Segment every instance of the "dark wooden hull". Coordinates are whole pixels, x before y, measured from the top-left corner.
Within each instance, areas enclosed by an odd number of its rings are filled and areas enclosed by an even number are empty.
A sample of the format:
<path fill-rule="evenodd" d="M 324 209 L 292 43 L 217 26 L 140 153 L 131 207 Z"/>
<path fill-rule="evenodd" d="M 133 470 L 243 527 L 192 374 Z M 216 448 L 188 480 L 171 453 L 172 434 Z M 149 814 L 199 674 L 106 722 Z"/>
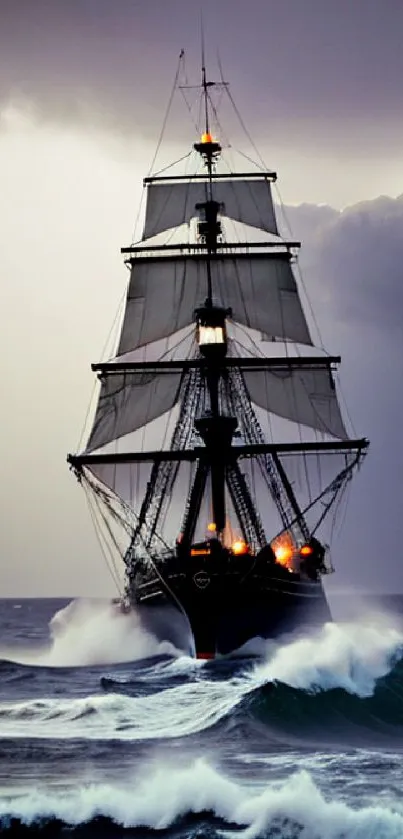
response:
<path fill-rule="evenodd" d="M 154 558 L 161 578 L 152 570 L 136 574 L 132 580 L 131 601 L 138 607 L 146 625 L 153 629 L 154 617 L 158 615 L 159 636 L 177 643 L 178 639 L 173 637 L 172 605 L 179 612 L 185 613 L 193 635 L 196 656 L 209 658 L 219 654 L 232 653 L 255 638 L 274 639 L 283 634 L 321 625 L 332 619 L 321 580 L 311 580 L 289 571 L 276 563 L 259 562 L 259 557 L 235 557 L 221 564 L 196 557 L 181 559 L 173 555 L 164 559 Z M 164 622 L 164 608 L 168 605 L 170 609 Z"/>

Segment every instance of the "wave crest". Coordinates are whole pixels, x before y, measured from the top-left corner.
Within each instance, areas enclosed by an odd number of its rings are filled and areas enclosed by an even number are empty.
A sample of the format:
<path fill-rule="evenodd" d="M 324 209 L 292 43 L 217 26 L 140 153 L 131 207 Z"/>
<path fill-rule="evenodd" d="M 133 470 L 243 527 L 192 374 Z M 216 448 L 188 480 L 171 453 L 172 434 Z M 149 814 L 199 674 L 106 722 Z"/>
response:
<path fill-rule="evenodd" d="M 264 663 L 257 665 L 253 673 L 253 678 L 257 684 L 265 684 L 269 682 L 280 682 L 305 691 L 326 691 L 339 688 L 362 697 L 370 696 L 374 691 L 377 680 L 385 676 L 401 656 L 403 648 L 403 634 L 393 627 L 377 624 L 372 625 L 328 623 L 319 631 L 310 637 L 299 638 L 280 645 L 273 645 L 269 656 Z"/>
<path fill-rule="evenodd" d="M 401 665 L 393 666 L 401 651 L 402 637 L 396 630 L 328 624 L 314 637 L 287 641 L 267 649 L 267 660 L 257 664 L 247 660 L 241 662 L 212 662 L 201 666 L 186 657 L 147 666 L 143 664 L 97 676 L 92 695 L 64 698 L 58 696 L 43 698 L 38 692 L 37 699 L 0 702 L 0 716 L 4 737 L 32 737 L 98 740 L 153 740 L 187 736 L 211 729 L 217 725 L 231 724 L 235 718 L 253 726 L 253 721 L 263 720 L 272 735 L 285 741 L 297 738 L 302 741 L 318 737 L 323 741 L 327 736 L 334 741 L 335 729 L 340 738 L 346 740 L 354 726 L 391 733 L 391 726 L 402 725 Z"/>
<path fill-rule="evenodd" d="M 221 822 L 221 830 L 226 827 L 225 835 L 253 839 L 270 835 L 281 835 L 293 839 L 314 836 L 320 839 L 380 839 L 400 839 L 403 833 L 403 816 L 385 807 L 365 807 L 353 810 L 341 800 L 327 800 L 308 772 L 304 771 L 292 775 L 286 782 L 269 784 L 261 791 L 256 791 L 227 777 L 203 760 L 199 760 L 182 770 L 167 766 L 153 771 L 143 780 L 134 781 L 125 788 L 102 785 L 92 785 L 80 789 L 55 793 L 41 792 L 0 800 L 0 816 L 3 833 L 15 826 L 15 821 L 24 826 L 36 826 L 58 821 L 71 828 L 86 824 L 90 836 L 94 820 L 104 818 L 128 830 L 141 827 L 160 831 L 190 816 L 210 814 Z"/>

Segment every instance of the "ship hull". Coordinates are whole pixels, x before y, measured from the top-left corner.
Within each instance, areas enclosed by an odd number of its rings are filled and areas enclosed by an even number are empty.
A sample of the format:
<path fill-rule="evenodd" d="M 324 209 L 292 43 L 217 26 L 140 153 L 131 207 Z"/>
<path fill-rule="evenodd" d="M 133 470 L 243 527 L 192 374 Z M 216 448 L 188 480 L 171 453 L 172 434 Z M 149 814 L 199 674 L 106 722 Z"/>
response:
<path fill-rule="evenodd" d="M 253 557 L 238 558 L 224 568 L 210 567 L 205 563 L 180 562 L 173 556 L 159 565 L 160 578 L 151 573 L 133 581 L 131 601 L 139 610 L 144 624 L 162 639 L 178 644 L 178 624 L 172 620 L 172 608 L 179 612 L 193 635 L 196 657 L 206 658 L 233 653 L 255 639 L 275 639 L 282 635 L 320 626 L 332 619 L 321 581 L 306 579 L 275 564 L 259 563 Z M 163 611 L 169 607 L 165 617 Z"/>

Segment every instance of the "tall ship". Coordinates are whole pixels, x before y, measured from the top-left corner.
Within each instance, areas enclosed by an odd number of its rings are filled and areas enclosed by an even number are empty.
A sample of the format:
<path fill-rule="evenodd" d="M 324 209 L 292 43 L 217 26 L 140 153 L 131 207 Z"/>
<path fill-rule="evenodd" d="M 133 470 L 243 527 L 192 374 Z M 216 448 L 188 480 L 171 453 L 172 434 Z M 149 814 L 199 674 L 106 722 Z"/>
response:
<path fill-rule="evenodd" d="M 142 239 L 121 250 L 131 274 L 116 353 L 109 360 L 91 365 L 100 380 L 99 396 L 86 446 L 67 460 L 87 493 L 107 548 L 121 556 L 124 581 L 119 607 L 136 610 L 142 622 L 161 638 L 178 643 L 185 626 L 195 655 L 207 658 L 245 648 L 254 638 L 271 639 L 288 632 L 322 624 L 331 618 L 322 578 L 333 570 L 325 533 L 369 442 L 348 434 L 337 396 L 335 372 L 341 357 L 329 355 L 321 345 L 315 346 L 298 275 L 298 244 L 283 235 L 273 197 L 276 172 L 255 166 L 248 171 L 231 171 L 216 133 L 212 87 L 228 92 L 226 82 L 208 82 L 203 60 L 201 88 L 203 128 L 186 159 L 186 172 L 167 169 L 143 179 L 146 199 Z"/>

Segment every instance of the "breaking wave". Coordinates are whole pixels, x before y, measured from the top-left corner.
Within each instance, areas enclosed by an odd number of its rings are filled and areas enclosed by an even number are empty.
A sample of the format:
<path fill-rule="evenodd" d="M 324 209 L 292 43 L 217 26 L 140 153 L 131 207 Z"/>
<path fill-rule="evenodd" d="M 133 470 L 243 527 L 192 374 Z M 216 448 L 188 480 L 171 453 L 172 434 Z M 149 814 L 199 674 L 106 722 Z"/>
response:
<path fill-rule="evenodd" d="M 393 727 L 403 725 L 403 687 L 402 636 L 396 629 L 383 627 L 328 624 L 314 637 L 291 640 L 266 649 L 266 660 L 254 663 L 249 660 L 200 663 L 186 657 L 133 664 L 123 669 L 112 668 L 109 673 L 96 671 L 93 695 L 42 698 L 37 690 L 37 698 L 0 703 L 0 719 L 3 736 L 15 737 L 134 741 L 166 739 L 192 735 L 241 720 L 251 726 L 263 722 L 268 736 L 288 742 L 294 739 L 345 740 L 367 728 L 377 736 L 390 734 Z M 2 667 L 3 683 L 30 676 L 30 668 L 3 662 Z"/>
<path fill-rule="evenodd" d="M 74 600 L 55 614 L 49 624 L 50 644 L 45 648 L 24 650 L 1 650 L 1 657 L 24 664 L 53 667 L 96 666 L 135 661 L 158 655 L 176 656 L 182 653 L 169 641 L 160 641 L 149 631 L 144 628 L 136 612 L 123 613 L 117 605 L 110 601 L 96 601 L 82 599 Z"/>
<path fill-rule="evenodd" d="M 253 677 L 262 683 L 273 682 L 281 682 L 295 688 L 311 691 L 326 691 L 335 688 L 342 688 L 349 693 L 363 697 L 372 695 L 377 680 L 388 673 L 401 656 L 403 649 L 403 635 L 399 630 L 378 622 L 372 625 L 328 623 L 313 636 L 300 638 L 289 643 L 273 646 L 271 655 L 253 671 Z"/>
<path fill-rule="evenodd" d="M 89 666 L 133 661 L 160 654 L 175 655 L 179 653 L 172 644 L 166 641 L 161 642 L 154 636 L 143 628 L 136 612 L 132 610 L 128 613 L 123 613 L 117 604 L 92 602 L 87 600 L 79 600 L 71 603 L 54 616 L 50 625 L 52 640 L 52 645 L 48 655 L 47 665 L 62 666 Z"/>
<path fill-rule="evenodd" d="M 227 776 L 202 759 L 180 769 L 168 765 L 152 769 L 145 777 L 132 779 L 126 786 L 95 785 L 54 793 L 33 792 L 25 796 L 17 795 L 0 800 L 0 817 L 3 834 L 23 835 L 22 829 L 47 828 L 47 835 L 62 836 L 69 827 L 69 835 L 82 837 L 107 834 L 100 828 L 118 826 L 121 830 L 110 835 L 115 836 L 141 828 L 160 831 L 193 823 L 195 836 L 222 836 L 255 839 L 259 837 L 286 837 L 290 839 L 349 839 L 400 839 L 403 834 L 403 815 L 386 806 L 360 806 L 359 800 L 354 810 L 341 800 L 329 800 L 306 770 L 296 773 L 283 782 L 271 782 L 257 790 L 249 785 L 243 785 Z M 186 830 L 185 836 L 193 835 Z"/>

